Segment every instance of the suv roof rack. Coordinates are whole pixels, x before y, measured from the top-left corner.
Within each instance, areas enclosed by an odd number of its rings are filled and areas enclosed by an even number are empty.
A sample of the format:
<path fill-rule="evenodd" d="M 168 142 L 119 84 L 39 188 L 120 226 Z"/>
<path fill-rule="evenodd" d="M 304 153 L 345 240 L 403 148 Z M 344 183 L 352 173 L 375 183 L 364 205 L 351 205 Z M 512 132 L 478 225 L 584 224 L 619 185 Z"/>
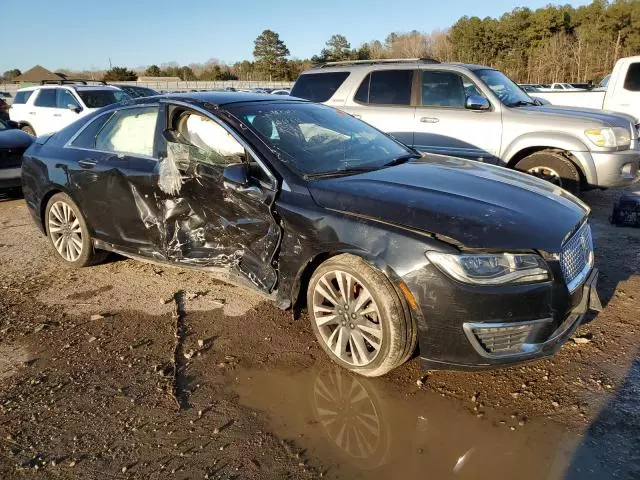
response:
<path fill-rule="evenodd" d="M 401 63 L 414 63 L 437 64 L 441 62 L 431 58 L 399 58 L 397 59 L 382 59 L 360 60 L 352 60 L 342 61 L 326 62 L 319 65 L 319 68 L 325 68 L 337 66 L 358 65 L 390 64 Z"/>
<path fill-rule="evenodd" d="M 104 80 L 99 80 L 75 79 L 68 79 L 52 80 L 42 80 L 40 85 L 54 84 L 58 85 L 71 84 L 76 84 L 87 85 L 87 82 L 92 82 L 99 83 L 103 85 L 108 85 Z"/>

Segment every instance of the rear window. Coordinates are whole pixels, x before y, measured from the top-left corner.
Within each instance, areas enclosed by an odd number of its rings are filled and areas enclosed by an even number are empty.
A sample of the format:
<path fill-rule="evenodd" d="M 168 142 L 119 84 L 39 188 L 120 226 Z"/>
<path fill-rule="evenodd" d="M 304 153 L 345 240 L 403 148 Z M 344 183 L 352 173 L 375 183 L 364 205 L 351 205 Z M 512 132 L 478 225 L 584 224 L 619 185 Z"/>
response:
<path fill-rule="evenodd" d="M 77 93 L 88 108 L 101 108 L 108 105 L 132 98 L 121 90 L 89 90 L 83 89 L 81 90 L 77 90 Z"/>
<path fill-rule="evenodd" d="M 624 87 L 626 90 L 635 91 L 640 91 L 640 63 L 634 63 L 629 66 L 625 80 Z"/>
<path fill-rule="evenodd" d="M 354 98 L 355 101 L 362 103 L 385 105 L 410 105 L 411 101 L 411 91 L 413 75 L 413 70 L 382 70 L 380 71 L 374 71 L 365 78 L 359 88 Z"/>
<path fill-rule="evenodd" d="M 56 93 L 57 89 L 40 89 L 33 105 L 40 107 L 55 108 L 57 107 Z"/>
<path fill-rule="evenodd" d="M 21 91 L 17 92 L 14 99 L 13 104 L 25 104 L 33 93 L 33 89 L 28 91 Z"/>
<path fill-rule="evenodd" d="M 300 76 L 293 87 L 291 92 L 291 96 L 306 99 L 315 102 L 324 102 L 330 99 L 340 86 L 342 85 L 349 75 L 349 72 L 329 72 L 323 73 L 308 74 Z"/>

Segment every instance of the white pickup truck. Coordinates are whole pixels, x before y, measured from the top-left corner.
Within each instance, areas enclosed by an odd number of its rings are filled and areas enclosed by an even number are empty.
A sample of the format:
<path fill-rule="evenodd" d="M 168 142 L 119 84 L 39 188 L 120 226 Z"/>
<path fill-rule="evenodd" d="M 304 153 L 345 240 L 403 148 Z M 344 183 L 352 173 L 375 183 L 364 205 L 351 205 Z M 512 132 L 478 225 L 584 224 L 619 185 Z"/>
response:
<path fill-rule="evenodd" d="M 534 96 L 542 98 L 555 105 L 571 106 L 598 109 L 625 113 L 633 116 L 640 124 L 640 56 L 621 58 L 615 66 L 606 87 L 594 89 L 590 91 L 578 90 L 567 90 L 545 91 L 536 92 Z"/>

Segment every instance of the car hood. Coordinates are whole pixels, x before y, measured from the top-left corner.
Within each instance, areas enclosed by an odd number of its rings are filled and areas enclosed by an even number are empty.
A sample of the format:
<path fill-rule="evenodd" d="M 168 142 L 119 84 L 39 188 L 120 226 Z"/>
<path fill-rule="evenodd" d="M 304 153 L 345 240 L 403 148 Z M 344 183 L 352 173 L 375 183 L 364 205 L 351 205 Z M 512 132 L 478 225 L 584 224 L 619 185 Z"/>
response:
<path fill-rule="evenodd" d="M 635 119 L 631 116 L 627 114 L 596 109 L 555 105 L 545 105 L 543 106 L 519 107 L 518 109 L 534 115 L 538 115 L 547 117 L 552 116 L 571 122 L 580 121 L 591 121 L 605 126 L 629 128 L 630 124 L 635 124 Z"/>
<path fill-rule="evenodd" d="M 321 207 L 354 214 L 429 233 L 451 238 L 469 248 L 528 250 L 533 249 L 554 253 L 559 252 L 563 242 L 589 212 L 589 208 L 577 198 L 564 190 L 542 180 L 508 169 L 471 161 L 436 155 L 425 155 L 421 159 L 400 165 L 357 175 L 316 180 L 308 185 L 314 201 Z"/>
<path fill-rule="evenodd" d="M 33 137 L 18 129 L 9 129 L 5 130 L 0 130 L 0 149 L 19 149 L 26 150 L 33 141 Z"/>

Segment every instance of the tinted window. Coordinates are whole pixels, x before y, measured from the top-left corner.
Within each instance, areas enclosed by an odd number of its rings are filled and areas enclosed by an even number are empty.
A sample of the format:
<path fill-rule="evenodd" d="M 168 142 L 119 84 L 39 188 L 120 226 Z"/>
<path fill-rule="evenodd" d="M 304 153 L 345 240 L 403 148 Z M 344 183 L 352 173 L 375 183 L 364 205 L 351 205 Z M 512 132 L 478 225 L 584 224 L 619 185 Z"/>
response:
<path fill-rule="evenodd" d="M 256 102 L 251 104 L 230 104 L 228 108 L 279 154 L 279 160 L 301 175 L 328 174 L 339 174 L 346 172 L 374 170 L 382 167 L 395 159 L 412 153 L 407 148 L 365 123 L 345 113 L 323 105 L 299 103 L 291 103 L 277 104 Z"/>
<path fill-rule="evenodd" d="M 117 111 L 108 121 L 97 135 L 95 145 L 98 150 L 138 155 L 153 156 L 153 150 L 155 130 L 158 114 L 158 107 L 142 107 Z"/>
<path fill-rule="evenodd" d="M 81 89 L 77 93 L 88 108 L 99 108 L 131 98 L 126 93 L 120 90 L 91 90 Z"/>
<path fill-rule="evenodd" d="M 640 91 L 640 63 L 634 63 L 629 66 L 625 80 L 624 85 L 624 89 L 632 91 Z"/>
<path fill-rule="evenodd" d="M 466 96 L 463 78 L 458 74 L 451 72 L 430 71 L 426 70 L 422 72 L 422 105 L 426 106 L 460 108 L 464 108 Z M 469 86 L 469 91 L 474 95 L 478 94 L 474 86 Z"/>
<path fill-rule="evenodd" d="M 66 109 L 71 105 L 77 108 L 79 105 L 77 101 L 71 92 L 65 89 L 57 89 L 57 108 L 61 108 Z"/>
<path fill-rule="evenodd" d="M 296 82 L 291 92 L 291 96 L 302 98 L 316 102 L 324 102 L 330 99 L 337 90 L 343 83 L 350 74 L 347 72 L 329 72 L 325 73 L 309 74 L 300 76 Z"/>
<path fill-rule="evenodd" d="M 13 102 L 13 104 L 24 104 L 26 103 L 33 92 L 33 90 L 28 90 L 30 91 L 23 91 L 17 92 Z"/>
<path fill-rule="evenodd" d="M 34 103 L 35 106 L 52 108 L 56 108 L 57 105 L 56 92 L 59 89 L 48 88 L 50 89 L 42 89 L 39 91 Z"/>
<path fill-rule="evenodd" d="M 413 74 L 413 70 L 385 70 L 372 72 L 370 77 L 368 102 L 369 104 L 392 105 L 409 105 L 411 102 L 411 89 Z"/>
<path fill-rule="evenodd" d="M 354 101 L 361 103 L 369 103 L 369 93 L 371 77 L 371 74 L 368 74 L 363 81 L 357 91 L 354 97 Z"/>
<path fill-rule="evenodd" d="M 106 122 L 111 118 L 112 113 L 110 114 L 106 114 L 91 122 L 86 127 L 71 144 L 72 146 L 80 148 L 95 149 L 96 136 Z"/>

